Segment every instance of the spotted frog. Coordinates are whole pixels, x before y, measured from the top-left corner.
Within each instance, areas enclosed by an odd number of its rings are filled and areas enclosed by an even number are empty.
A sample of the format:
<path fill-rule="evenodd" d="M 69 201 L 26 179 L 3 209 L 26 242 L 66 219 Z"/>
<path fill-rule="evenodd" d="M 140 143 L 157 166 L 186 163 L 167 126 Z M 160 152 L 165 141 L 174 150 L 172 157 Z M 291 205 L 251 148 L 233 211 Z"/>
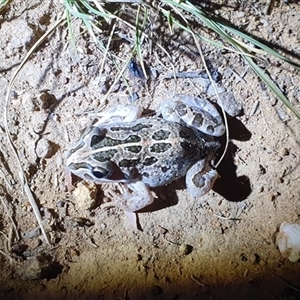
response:
<path fill-rule="evenodd" d="M 105 110 L 98 114 L 97 122 L 85 130 L 78 142 L 68 151 L 66 163 L 69 170 L 80 178 L 97 183 L 114 182 L 121 183 L 123 195 L 116 205 L 129 212 L 134 212 L 151 204 L 155 198 L 148 187 L 163 186 L 181 177 L 186 176 L 186 185 L 190 194 L 195 197 L 199 197 L 207 193 L 212 187 L 218 175 L 212 164 L 216 152 L 220 145 L 213 137 L 223 135 L 225 128 L 221 117 L 217 110 L 209 101 L 196 97 L 185 95 L 177 95 L 170 100 L 163 102 L 156 115 L 141 118 L 142 110 L 136 106 L 130 105 L 118 105 Z"/>

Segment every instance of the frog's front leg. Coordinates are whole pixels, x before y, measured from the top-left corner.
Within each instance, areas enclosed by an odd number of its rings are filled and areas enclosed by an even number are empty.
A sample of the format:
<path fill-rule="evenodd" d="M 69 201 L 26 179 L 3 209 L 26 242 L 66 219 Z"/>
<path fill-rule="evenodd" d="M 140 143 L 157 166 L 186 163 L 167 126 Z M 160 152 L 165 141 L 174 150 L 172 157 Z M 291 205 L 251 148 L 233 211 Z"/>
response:
<path fill-rule="evenodd" d="M 207 159 L 203 159 L 194 164 L 188 171 L 186 175 L 186 182 L 187 188 L 190 194 L 195 197 L 200 197 L 204 195 L 209 192 L 212 188 L 214 184 L 215 181 L 219 176 L 216 170 L 212 167 L 210 163 Z"/>
<path fill-rule="evenodd" d="M 154 202 L 154 197 L 152 193 L 146 185 L 141 181 L 137 181 L 124 185 L 126 184 L 121 184 L 122 193 L 122 197 L 116 201 L 114 201 L 114 204 L 119 207 L 123 210 L 129 212 L 134 212 L 144 208 L 145 207 L 149 205 Z"/>
<path fill-rule="evenodd" d="M 193 127 L 206 134 L 213 136 L 219 136 L 223 135 L 225 131 L 225 127 L 221 116 L 215 107 L 208 100 L 193 96 L 180 94 L 175 96 L 171 99 L 164 102 L 161 106 L 159 110 L 165 120 L 179 123 L 183 123 L 189 126 Z"/>

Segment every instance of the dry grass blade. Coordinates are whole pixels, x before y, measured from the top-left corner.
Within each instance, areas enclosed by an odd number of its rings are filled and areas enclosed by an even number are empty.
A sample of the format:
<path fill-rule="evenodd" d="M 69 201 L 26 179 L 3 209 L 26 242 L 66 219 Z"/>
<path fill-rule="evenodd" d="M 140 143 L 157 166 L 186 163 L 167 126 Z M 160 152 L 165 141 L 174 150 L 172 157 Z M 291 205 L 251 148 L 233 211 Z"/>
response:
<path fill-rule="evenodd" d="M 178 13 L 179 10 L 185 12 L 192 14 L 196 19 L 215 32 L 238 51 L 259 77 L 270 89 L 276 96 L 280 100 L 293 112 L 298 119 L 300 119 L 300 114 L 293 106 L 277 85 L 271 79 L 255 62 L 252 58 L 260 59 L 250 53 L 258 53 L 267 55 L 269 54 L 283 61 L 288 63 L 298 69 L 300 69 L 300 65 L 289 59 L 270 47 L 247 34 L 231 26 L 223 24 L 223 23 L 210 17 L 198 7 L 197 7 L 188 1 L 180 2 L 182 1 L 166 0 L 164 2 L 175 11 Z M 177 20 L 177 24 L 186 31 L 192 33 L 190 27 L 181 24 L 179 20 Z M 232 36 L 234 35 L 247 41 L 247 44 Z M 260 49 L 258 50 L 254 50 L 256 49 L 249 44 L 252 44 Z M 181 12 L 180 17 L 184 16 Z M 188 25 L 187 21 L 184 22 Z"/>
<path fill-rule="evenodd" d="M 28 60 L 31 55 L 48 36 L 60 25 L 65 21 L 66 18 L 65 15 L 47 31 L 33 46 L 29 51 L 13 75 L 10 81 L 7 89 L 5 102 L 4 113 L 4 125 L 8 143 L 13 153 L 18 164 L 19 168 L 18 174 L 24 191 L 33 209 L 33 211 L 40 227 L 45 240 L 49 245 L 50 243 L 47 234 L 45 230 L 42 222 L 42 218 L 38 207 L 35 200 L 32 192 L 30 188 L 24 171 L 16 148 L 12 140 L 8 124 L 8 110 L 10 102 L 10 96 L 15 80 L 25 64 Z"/>

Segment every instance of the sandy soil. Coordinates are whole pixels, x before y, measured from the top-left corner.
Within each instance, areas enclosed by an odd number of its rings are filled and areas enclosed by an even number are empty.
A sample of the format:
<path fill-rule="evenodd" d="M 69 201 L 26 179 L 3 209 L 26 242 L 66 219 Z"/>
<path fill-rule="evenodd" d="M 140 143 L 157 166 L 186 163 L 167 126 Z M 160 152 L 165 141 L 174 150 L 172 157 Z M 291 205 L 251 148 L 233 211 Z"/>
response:
<path fill-rule="evenodd" d="M 218 169 L 220 177 L 211 192 L 197 200 L 188 194 L 182 179 L 167 186 L 153 189 L 158 197 L 153 204 L 138 215 L 143 231 L 134 231 L 123 210 L 102 204 L 112 186 L 108 184 L 97 186 L 97 195 L 92 208 L 84 209 L 75 200 L 74 194 L 65 189 L 65 152 L 78 138 L 91 119 L 90 113 L 102 106 L 128 102 L 128 92 L 122 79 L 105 103 L 103 94 L 117 73 L 113 63 L 106 63 L 103 76 L 98 75 L 103 55 L 86 33 L 81 34 L 80 22 L 74 22 L 74 32 L 77 37 L 78 54 L 74 54 L 65 25 L 58 28 L 26 63 L 14 86 L 8 111 L 8 122 L 11 135 L 30 186 L 41 211 L 52 245 L 47 245 L 42 236 L 28 200 L 23 194 L 18 174 L 18 165 L 8 144 L 4 130 L 4 115 L 0 114 L 1 168 L 0 191 L 1 195 L 0 218 L 0 299 L 245 299 L 300 299 L 300 275 L 299 262 L 293 263 L 282 257 L 275 243 L 275 237 L 281 222 L 295 222 L 300 216 L 299 122 L 293 114 L 277 101 L 238 55 L 203 44 L 203 50 L 210 68 L 219 72 L 222 84 L 243 107 L 243 113 L 237 117 L 229 117 L 230 143 L 226 156 Z M 10 78 L 30 48 L 57 19 L 64 9 L 54 1 L 13 1 L 1 14 L 0 27 L 0 79 L 1 113 L 4 108 L 5 94 Z M 300 6 L 294 1 L 274 1 L 267 13 L 267 3 L 244 1 L 238 8 L 233 0 L 214 8 L 215 13 L 256 36 L 273 43 L 297 59 L 300 53 Z M 198 78 L 178 78 L 176 87 L 173 79 L 163 79 L 171 70 L 167 56 L 154 48 L 151 54 L 149 44 L 143 53 L 146 63 L 157 76 L 146 85 L 130 81 L 139 96 L 136 104 L 148 110 L 155 110 L 173 91 L 203 96 L 204 91 Z M 163 44 L 170 52 L 178 72 L 204 71 L 203 65 L 190 36 L 175 30 L 169 40 L 165 29 L 161 34 Z M 299 73 L 288 65 L 269 57 L 262 65 L 299 111 L 300 84 Z M 112 48 L 125 60 L 130 52 L 130 44 L 117 39 Z M 18 239 L 13 223 L 17 226 Z"/>

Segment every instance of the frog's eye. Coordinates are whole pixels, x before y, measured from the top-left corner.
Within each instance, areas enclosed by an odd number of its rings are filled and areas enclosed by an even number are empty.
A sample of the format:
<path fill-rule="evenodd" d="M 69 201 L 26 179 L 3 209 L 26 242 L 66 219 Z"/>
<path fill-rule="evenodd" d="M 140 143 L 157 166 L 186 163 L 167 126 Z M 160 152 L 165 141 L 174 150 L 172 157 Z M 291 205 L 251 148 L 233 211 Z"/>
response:
<path fill-rule="evenodd" d="M 101 179 L 106 177 L 108 176 L 110 172 L 107 170 L 103 168 L 99 167 L 93 167 L 91 171 L 94 177 L 98 178 L 96 179 Z"/>

